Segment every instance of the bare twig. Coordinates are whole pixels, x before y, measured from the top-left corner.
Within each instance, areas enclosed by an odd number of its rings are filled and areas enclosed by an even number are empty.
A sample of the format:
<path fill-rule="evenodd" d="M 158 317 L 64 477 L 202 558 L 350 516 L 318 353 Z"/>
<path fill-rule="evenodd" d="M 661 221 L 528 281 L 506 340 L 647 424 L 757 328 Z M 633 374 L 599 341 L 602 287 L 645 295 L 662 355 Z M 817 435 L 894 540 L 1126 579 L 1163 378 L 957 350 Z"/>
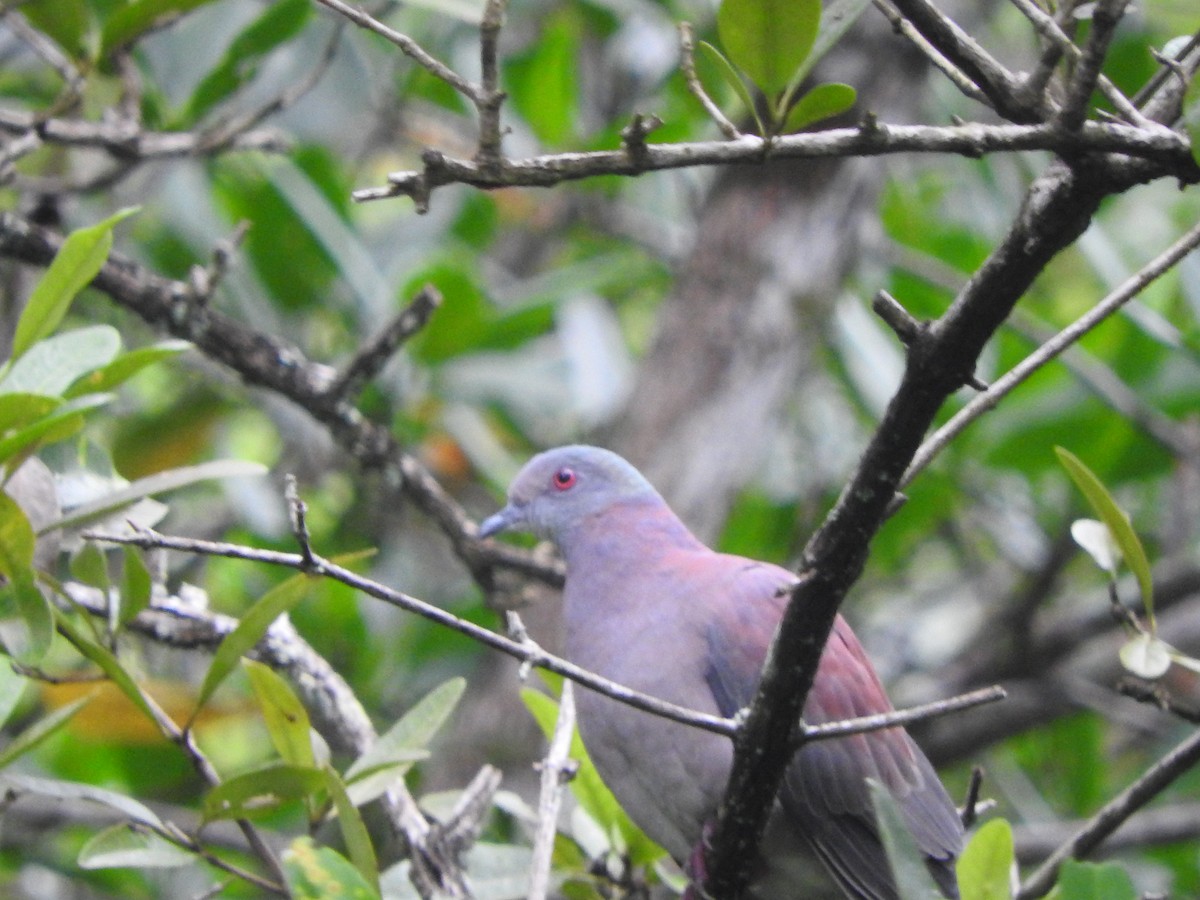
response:
<path fill-rule="evenodd" d="M 1171 268 L 1200 244 L 1200 224 L 1190 230 L 1166 250 L 1105 297 L 1094 307 L 994 382 L 988 390 L 973 399 L 923 443 L 901 481 L 901 487 L 908 485 L 950 441 L 981 416 L 995 407 L 1003 397 L 1134 297 L 1149 284 Z"/>
<path fill-rule="evenodd" d="M 356 25 L 381 36 L 390 42 L 434 76 L 449 85 L 473 103 L 480 99 L 479 89 L 452 69 L 431 55 L 412 38 L 387 26 L 362 9 L 339 0 L 316 0 L 321 4 L 343 16 Z"/>
<path fill-rule="evenodd" d="M 1066 860 L 1072 858 L 1085 858 L 1136 811 L 1160 793 L 1176 779 L 1200 762 L 1200 730 L 1197 730 L 1156 763 L 1134 782 L 1100 810 L 1080 829 L 1065 842 L 1023 883 L 1017 896 L 1018 900 L 1028 900 L 1043 896 L 1053 887 L 1059 869 Z"/>
<path fill-rule="evenodd" d="M 544 187 L 600 175 L 635 175 L 647 171 L 744 163 L 761 163 L 765 157 L 787 159 L 888 155 L 898 153 L 951 153 L 974 158 L 988 153 L 1045 150 L 1067 157 L 1087 153 L 1113 153 L 1162 163 L 1165 174 L 1189 184 L 1200 180 L 1200 168 L 1193 159 L 1186 138 L 1162 127 L 1151 131 L 1117 123 L 1086 122 L 1079 131 L 1065 131 L 1053 124 L 963 124 L 947 126 L 875 124 L 871 127 L 840 128 L 775 137 L 768 146 L 760 137 L 744 134 L 732 140 L 649 144 L 636 161 L 623 150 L 557 153 L 519 159 L 506 159 L 500 166 L 481 166 L 478 162 L 428 150 L 422 154 L 424 169 L 391 173 L 388 186 L 356 190 L 352 197 L 361 202 L 407 195 L 420 203 L 435 188 L 449 184 L 468 184 L 484 189 L 521 186 Z"/>
<path fill-rule="evenodd" d="M 1117 26 L 1123 16 L 1129 0 L 1099 0 L 1094 7 L 1091 32 L 1087 43 L 1080 56 L 1067 91 L 1066 99 L 1057 117 L 1060 125 L 1069 130 L 1078 129 L 1085 120 L 1089 101 L 1101 74 L 1101 70 Z"/>
<path fill-rule="evenodd" d="M 993 103 L 975 83 L 949 60 L 920 33 L 917 28 L 895 9 L 888 0 L 874 0 L 874 5 L 890 22 L 894 30 L 908 40 L 965 96 L 972 100 L 990 108 Z"/>
<path fill-rule="evenodd" d="M 802 724 L 797 743 L 801 745 L 813 741 L 847 736 L 892 727 L 901 726 L 1003 700 L 1007 694 L 1001 686 L 992 686 L 965 694 L 897 711 L 860 717 L 850 720 L 814 725 Z"/>
<path fill-rule="evenodd" d="M 405 309 L 365 344 L 359 350 L 328 389 L 329 395 L 339 401 L 349 400 L 380 372 L 401 345 L 425 327 L 442 300 L 441 294 L 431 285 L 426 284 L 417 294 Z"/>
<path fill-rule="evenodd" d="M 734 124 L 720 109 L 708 94 L 699 78 L 695 65 L 694 53 L 695 49 L 694 35 L 690 23 L 680 22 L 678 28 L 680 37 L 681 57 L 681 66 L 688 89 L 697 99 L 725 136 L 731 140 L 736 140 L 742 136 L 740 131 Z"/>
<path fill-rule="evenodd" d="M 533 856 L 530 868 L 530 883 L 527 900 L 545 900 L 548 894 L 551 863 L 557 829 L 558 817 L 565 786 L 575 775 L 577 764 L 569 755 L 575 724 L 575 707 L 572 684 L 564 681 L 555 729 L 546 755 L 540 764 L 541 772 L 537 827 L 533 843 Z"/>
<path fill-rule="evenodd" d="M 872 309 L 893 331 L 904 345 L 909 345 L 916 339 L 920 332 L 921 324 L 886 290 L 881 289 L 876 294 L 872 304 Z"/>
<path fill-rule="evenodd" d="M 479 115 L 479 139 L 476 161 L 486 167 L 500 160 L 503 131 L 501 120 L 501 108 L 506 95 L 500 86 L 498 43 L 506 12 L 507 0 L 487 0 L 480 26 L 481 82 L 474 99 Z"/>

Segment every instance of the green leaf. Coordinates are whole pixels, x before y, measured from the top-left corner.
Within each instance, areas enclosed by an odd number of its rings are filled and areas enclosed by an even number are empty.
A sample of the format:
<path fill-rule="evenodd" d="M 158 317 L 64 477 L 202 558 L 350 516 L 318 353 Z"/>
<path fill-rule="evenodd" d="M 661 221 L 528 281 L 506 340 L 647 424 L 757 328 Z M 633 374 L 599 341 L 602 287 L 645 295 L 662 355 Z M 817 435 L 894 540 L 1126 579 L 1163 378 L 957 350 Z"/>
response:
<path fill-rule="evenodd" d="M 1011 826 L 1005 819 L 994 819 L 981 826 L 965 848 L 956 865 L 956 871 L 962 900 L 1010 900 L 1014 858 L 1014 846 Z"/>
<path fill-rule="evenodd" d="M 942 896 L 936 887 L 924 863 L 924 856 L 917 846 L 905 823 L 898 804 L 886 787 L 873 779 L 867 779 L 880 833 L 894 878 L 900 900 L 936 900 Z"/>
<path fill-rule="evenodd" d="M 726 54 L 733 64 L 745 72 L 764 93 L 771 97 L 786 88 L 814 45 L 821 18 L 820 0 L 723 0 L 717 12 L 718 33 Z"/>
<path fill-rule="evenodd" d="M 379 896 L 350 862 L 330 848 L 316 846 L 310 837 L 301 837 L 296 839 L 284 854 L 282 861 L 290 896 L 298 900 L 373 900 Z"/>
<path fill-rule="evenodd" d="M 123 557 L 122 588 L 120 594 L 121 606 L 119 620 L 125 624 L 149 606 L 152 589 L 152 579 L 139 550 L 131 546 L 125 546 Z"/>
<path fill-rule="evenodd" d="M 237 665 L 240 659 L 256 645 L 266 633 L 271 624 L 282 614 L 293 608 L 306 594 L 313 580 L 307 575 L 297 574 L 274 587 L 248 609 L 234 630 L 224 638 L 215 653 L 201 688 L 193 718 L 202 708 L 217 688 Z"/>
<path fill-rule="evenodd" d="M 116 656 L 77 627 L 65 613 L 55 610 L 55 618 L 59 630 L 80 653 L 99 667 L 121 692 L 157 726 L 159 722 L 158 710 L 151 699 L 141 689 Z"/>
<path fill-rule="evenodd" d="M 611 836 L 615 833 L 624 844 L 631 861 L 637 865 L 648 864 L 665 855 L 664 851 L 646 836 L 629 818 L 601 778 L 586 750 L 577 730 L 573 735 L 569 756 L 579 764 L 576 774 L 570 783 L 570 789 L 581 807 Z M 548 741 L 552 738 L 558 718 L 558 704 L 554 699 L 535 689 L 523 689 L 520 694 L 526 706 L 543 731 Z"/>
<path fill-rule="evenodd" d="M 0 394 L 0 433 L 21 428 L 48 415 L 63 403 L 59 398 L 25 393 L 5 393 Z"/>
<path fill-rule="evenodd" d="M 84 706 L 92 699 L 89 694 L 51 712 L 25 729 L 0 751 L 0 769 L 5 768 L 15 760 L 41 743 L 60 729 Z"/>
<path fill-rule="evenodd" d="M 127 46 L 160 24 L 164 24 L 213 0 L 135 0 L 112 11 L 105 20 L 102 31 L 100 52 L 101 58 L 107 58 L 114 50 Z"/>
<path fill-rule="evenodd" d="M 49 649 L 53 639 L 53 619 L 49 604 L 36 585 L 32 568 L 35 539 L 32 528 L 24 511 L 7 493 L 0 492 L 0 573 L 6 581 L 0 588 L 0 640 L 9 654 L 23 663 L 32 664 L 40 660 Z"/>
<path fill-rule="evenodd" d="M 0 773 L 0 787 L 6 792 L 39 796 L 58 800 L 85 801 L 95 803 L 117 811 L 132 821 L 145 824 L 155 829 L 164 829 L 163 822 L 153 811 L 140 802 L 120 793 L 88 784 L 37 777 L 9 772 Z"/>
<path fill-rule="evenodd" d="M 20 11 L 29 23 L 59 44 L 73 60 L 86 60 L 90 55 L 89 46 L 92 42 L 92 34 L 95 24 L 89 5 L 85 0 L 38 0 L 38 2 L 24 3 Z"/>
<path fill-rule="evenodd" d="M 84 543 L 72 557 L 70 563 L 70 572 L 73 578 L 83 583 L 107 592 L 110 586 L 107 557 L 101 549 L 94 543 Z"/>
<path fill-rule="evenodd" d="M 286 803 L 305 800 L 325 789 L 326 779 L 322 770 L 281 762 L 275 762 L 228 779 L 215 787 L 205 796 L 202 806 L 202 816 L 205 821 L 235 818 L 255 819 L 269 816 Z"/>
<path fill-rule="evenodd" d="M 81 428 L 86 414 L 110 402 L 113 396 L 105 394 L 83 397 L 65 402 L 44 417 L 0 440 L 0 462 L 7 461 L 19 453 L 37 444 L 50 444 L 70 436 Z"/>
<path fill-rule="evenodd" d="M 325 771 L 328 791 L 337 813 L 343 840 L 352 861 L 364 879 L 377 894 L 379 890 L 378 861 L 370 837 L 362 817 L 348 793 L 346 784 L 333 768 L 326 764 Z"/>
<path fill-rule="evenodd" d="M 307 712 L 286 681 L 268 666 L 244 657 L 241 661 L 262 711 L 269 735 L 275 748 L 285 762 L 311 768 L 315 766 L 315 761 L 310 733 L 311 725 Z"/>
<path fill-rule="evenodd" d="M 235 460 L 214 460 L 209 462 L 164 471 L 137 480 L 115 491 L 71 509 L 59 520 L 44 527 L 40 533 L 45 534 L 56 529 L 77 526 L 102 518 L 147 497 L 188 486 L 207 480 L 263 475 L 267 468 L 257 463 Z"/>
<path fill-rule="evenodd" d="M 416 704 L 346 770 L 345 777 L 348 784 L 348 792 L 355 805 L 360 805 L 384 793 L 412 763 L 414 753 L 424 753 L 426 747 L 454 710 L 466 687 L 465 679 L 459 677 L 450 679 L 432 690 Z"/>
<path fill-rule="evenodd" d="M 1128 873 L 1115 863 L 1094 864 L 1069 859 L 1064 862 L 1058 878 L 1058 900 L 1135 900 L 1138 895 Z"/>
<path fill-rule="evenodd" d="M 16 361 L 35 344 L 54 332 L 77 294 L 94 278 L 106 260 L 112 245 L 112 231 L 116 224 L 137 212 L 137 208 L 125 208 L 95 225 L 75 231 L 66 238 L 47 270 L 35 287 L 18 322 L 13 342 L 12 360 Z"/>
<path fill-rule="evenodd" d="M 716 47 L 705 41 L 700 41 L 698 46 L 703 55 L 713 63 L 724 79 L 732 88 L 746 110 L 752 114 L 755 120 L 760 134 L 765 133 L 765 128 L 761 120 L 755 103 L 744 81 L 741 76 L 729 61 Z"/>
<path fill-rule="evenodd" d="M 506 86 L 509 90 L 513 107 L 527 123 L 539 141 L 549 146 L 562 146 L 572 138 L 579 120 L 579 68 L 581 23 L 578 10 L 569 5 L 562 5 L 553 9 L 540 23 L 539 38 L 528 51 L 510 60 L 507 67 Z"/>
<path fill-rule="evenodd" d="M 0 385 L 0 391 L 7 393 L 21 393 L 60 396 L 79 378 L 112 362 L 122 347 L 120 335 L 115 328 L 107 325 L 93 325 L 51 336 L 39 341 L 11 366 Z"/>
<path fill-rule="evenodd" d="M 26 682 L 25 677 L 16 672 L 12 666 L 0 664 L 0 727 L 5 726 L 17 707 L 23 695 Z"/>
<path fill-rule="evenodd" d="M 856 100 L 856 90 L 849 85 L 838 83 L 824 83 L 816 86 L 802 97 L 790 110 L 783 130 L 788 133 L 794 132 L 816 122 L 839 115 L 852 107 Z"/>
<path fill-rule="evenodd" d="M 1071 452 L 1061 447 L 1054 447 L 1059 460 L 1099 518 L 1111 531 L 1127 564 L 1137 579 L 1152 633 L 1155 629 L 1153 602 L 1153 583 L 1149 564 L 1143 545 L 1133 529 L 1128 516 L 1117 504 L 1105 487 L 1091 470 Z"/>
<path fill-rule="evenodd" d="M 145 368 L 158 362 L 175 356 L 192 346 L 188 341 L 172 340 L 133 350 L 119 355 L 108 364 L 91 372 L 71 385 L 62 396 L 70 398 L 90 393 L 111 391 Z"/>
<path fill-rule="evenodd" d="M 267 6 L 265 11 L 233 40 L 220 61 L 200 82 L 189 101 L 182 124 L 192 124 L 221 102 L 253 79 L 264 56 L 302 31 L 310 17 L 313 5 L 305 0 L 279 0 Z"/>
<path fill-rule="evenodd" d="M 124 822 L 100 831 L 87 841 L 78 853 L 77 862 L 82 869 L 132 868 L 160 869 L 165 868 L 177 868 L 198 863 L 199 857 L 154 833 L 134 829 Z"/>

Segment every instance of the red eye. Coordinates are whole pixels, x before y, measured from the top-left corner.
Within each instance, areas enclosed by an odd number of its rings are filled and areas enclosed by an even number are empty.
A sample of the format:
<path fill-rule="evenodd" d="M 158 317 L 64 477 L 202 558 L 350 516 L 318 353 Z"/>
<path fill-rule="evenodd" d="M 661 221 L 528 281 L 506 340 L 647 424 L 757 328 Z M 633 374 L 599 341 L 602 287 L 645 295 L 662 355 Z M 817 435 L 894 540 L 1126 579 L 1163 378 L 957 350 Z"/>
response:
<path fill-rule="evenodd" d="M 572 487 L 577 481 L 577 474 L 573 469 L 567 468 L 561 468 L 555 472 L 552 478 L 552 483 L 555 488 L 560 491 L 565 491 Z"/>

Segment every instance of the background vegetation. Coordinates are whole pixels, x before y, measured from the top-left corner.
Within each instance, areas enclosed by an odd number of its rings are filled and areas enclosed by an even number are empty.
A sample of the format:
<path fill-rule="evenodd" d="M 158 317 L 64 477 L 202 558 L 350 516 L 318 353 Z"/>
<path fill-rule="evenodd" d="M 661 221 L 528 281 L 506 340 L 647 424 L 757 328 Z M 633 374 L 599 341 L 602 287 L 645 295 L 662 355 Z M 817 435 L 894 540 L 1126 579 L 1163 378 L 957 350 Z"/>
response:
<path fill-rule="evenodd" d="M 1185 658 L 1123 672 L 1118 650 L 1143 627 L 1184 654 L 1200 655 L 1199 19 L 1191 1 L 961 4 L 953 31 L 924 0 L 827 8 L 818 54 L 842 30 L 801 91 L 792 77 L 813 58 L 689 0 L 421 0 L 368 6 L 368 16 L 333 0 L 31 0 L 0 15 L 0 329 L 10 361 L 0 377 L 0 889 L 7 897 L 534 895 L 552 849 L 551 890 L 571 897 L 637 896 L 678 885 L 680 877 L 636 834 L 584 767 L 557 833 L 537 832 L 559 794 L 534 765 L 557 712 L 520 661 L 558 646 L 554 589 L 562 572 L 546 548 L 480 544 L 472 521 L 493 511 L 516 468 L 537 448 L 586 439 L 628 454 L 698 532 L 719 547 L 822 572 L 824 624 L 848 590 L 845 609 L 902 707 L 1001 683 L 1009 699 L 912 726 L 956 797 L 966 796 L 974 766 L 996 808 L 980 819 L 1011 822 L 1022 897 L 1044 893 L 1062 856 L 1115 856 L 1118 869 L 1066 868 L 1062 896 L 1200 895 L 1199 678 Z M 1093 515 L 1053 451 L 1067 447 L 1104 482 L 1141 537 L 1153 569 L 1153 618 L 1131 571 L 1110 580 L 1070 538 L 1080 515 Z M 1115 304 L 1060 357 L 1031 366 L 1032 376 L 933 456 L 916 453 L 928 429 L 1001 394 L 1000 377 L 1108 296 Z M 1007 830 L 990 828 L 985 860 L 976 855 L 970 896 L 1009 896 Z M 815 13 L 815 4 L 767 4 L 766 35 Z M 1174 243 L 1162 276 L 1120 287 Z M 472 623 L 496 634 L 507 655 L 463 633 Z M 141 548 L 96 542 L 83 533 L 133 536 Z M 1115 834 L 1087 828 L 1115 802 Z"/>

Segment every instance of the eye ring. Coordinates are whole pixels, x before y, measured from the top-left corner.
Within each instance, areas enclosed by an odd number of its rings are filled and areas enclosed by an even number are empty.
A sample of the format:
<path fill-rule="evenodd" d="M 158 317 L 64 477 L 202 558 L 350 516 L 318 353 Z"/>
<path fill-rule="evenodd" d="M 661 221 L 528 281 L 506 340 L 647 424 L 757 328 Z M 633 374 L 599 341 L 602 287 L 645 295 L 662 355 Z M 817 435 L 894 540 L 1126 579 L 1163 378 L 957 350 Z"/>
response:
<path fill-rule="evenodd" d="M 557 470 L 553 475 L 551 481 L 554 488 L 559 491 L 564 491 L 568 490 L 576 484 L 578 480 L 577 473 L 572 469 L 568 467 L 564 467 Z"/>

